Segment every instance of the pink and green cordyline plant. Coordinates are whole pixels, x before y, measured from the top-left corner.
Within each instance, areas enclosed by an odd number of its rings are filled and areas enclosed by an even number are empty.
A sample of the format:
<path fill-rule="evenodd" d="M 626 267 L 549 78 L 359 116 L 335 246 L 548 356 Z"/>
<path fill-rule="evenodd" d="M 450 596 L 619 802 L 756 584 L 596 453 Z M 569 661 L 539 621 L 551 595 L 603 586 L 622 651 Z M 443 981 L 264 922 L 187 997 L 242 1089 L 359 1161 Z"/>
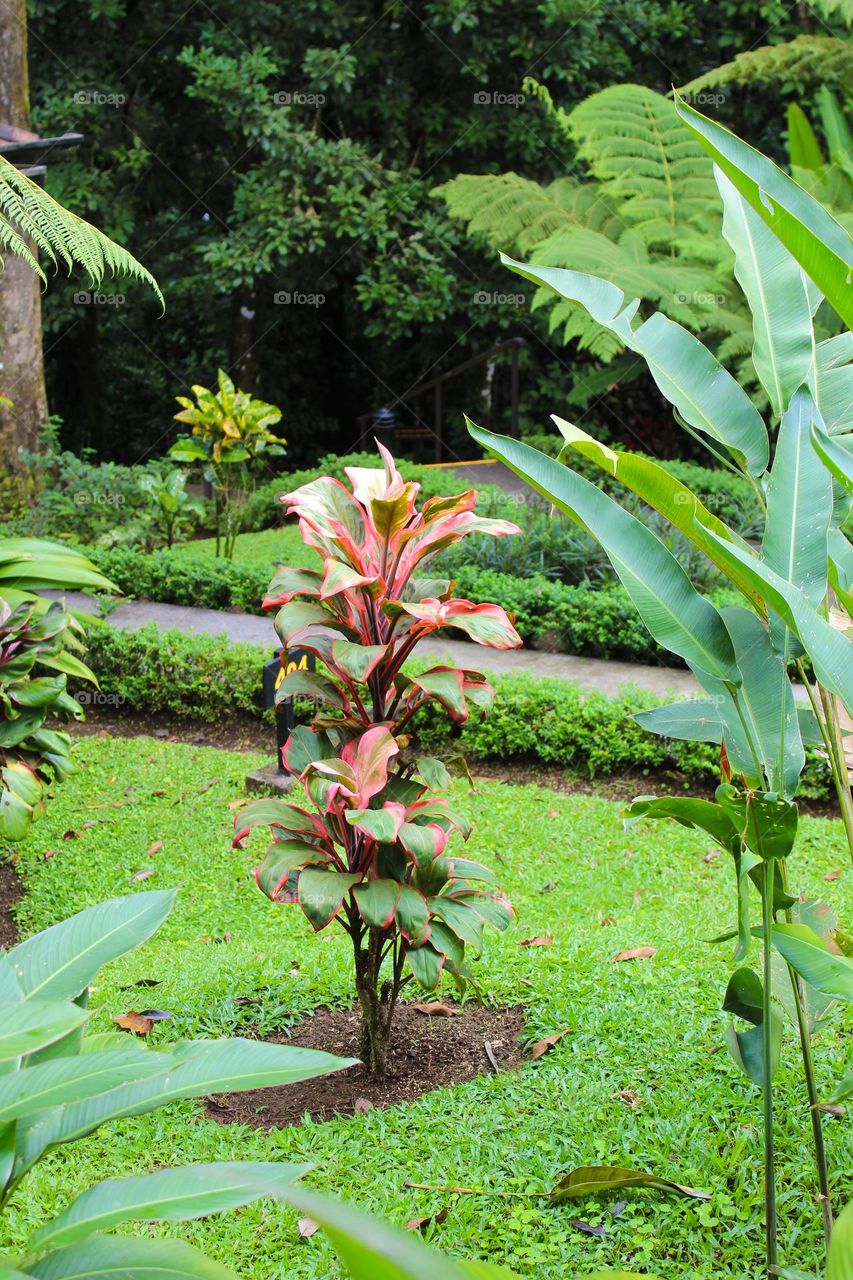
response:
<path fill-rule="evenodd" d="M 256 874 L 261 889 L 275 902 L 298 903 L 316 931 L 336 920 L 352 939 L 357 993 L 362 1012 L 360 1053 L 371 1074 L 384 1071 L 395 1007 L 403 984 L 411 979 L 431 991 L 446 970 L 462 987 L 471 976 L 465 961 L 466 948 L 479 953 L 485 924 L 502 931 L 510 922 L 512 909 L 487 867 L 446 852 L 452 831 L 467 839 L 472 828 L 437 792 L 449 785 L 448 769 L 439 759 L 418 756 L 408 731 L 414 714 L 427 702 L 439 703 L 456 722 L 487 715 L 494 692 L 480 672 L 439 665 L 413 676 L 401 670 L 420 640 L 449 627 L 486 646 L 507 650 L 522 644 L 509 616 L 498 606 L 452 598 L 454 582 L 419 577 L 433 555 L 471 533 L 505 535 L 519 532 L 509 521 L 482 518 L 475 513 L 476 491 L 430 499 L 417 511 L 418 484 L 404 481 L 388 451 L 379 444 L 384 469 L 347 468 L 352 490 L 328 476 L 311 482 L 282 499 L 298 517 L 302 538 L 323 558 L 323 571 L 282 567 L 272 581 L 263 606 L 278 609 L 275 626 L 286 650 L 296 646 L 314 653 L 326 669 L 322 672 L 294 671 L 281 682 L 277 697 L 309 697 L 316 707 L 311 726 L 297 726 L 283 750 L 288 771 L 302 781 L 312 810 L 275 797 L 252 802 L 237 815 L 235 844 L 257 825 L 270 825 L 275 838 Z"/>

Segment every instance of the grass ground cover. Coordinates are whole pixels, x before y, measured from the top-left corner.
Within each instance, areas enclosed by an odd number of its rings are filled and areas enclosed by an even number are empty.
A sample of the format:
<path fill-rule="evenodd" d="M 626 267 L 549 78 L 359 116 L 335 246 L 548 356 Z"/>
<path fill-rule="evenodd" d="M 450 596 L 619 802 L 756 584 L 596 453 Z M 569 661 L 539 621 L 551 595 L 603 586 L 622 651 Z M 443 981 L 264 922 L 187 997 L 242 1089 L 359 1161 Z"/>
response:
<path fill-rule="evenodd" d="M 490 938 L 476 972 L 486 999 L 526 1005 L 529 1040 L 568 1028 L 568 1034 L 538 1063 L 424 1096 L 409 1106 L 271 1133 L 216 1125 L 190 1103 L 114 1125 L 47 1161 L 12 1206 L 10 1228 L 18 1234 L 96 1179 L 181 1161 L 241 1158 L 313 1160 L 313 1183 L 401 1223 L 451 1205 L 447 1220 L 429 1234 L 448 1253 L 485 1256 L 546 1280 L 621 1264 L 671 1280 L 743 1280 L 761 1269 L 760 1094 L 743 1080 L 722 1046 L 721 997 L 729 967 L 728 946 L 712 948 L 701 941 L 729 927 L 731 869 L 723 854 L 707 862 L 708 839 L 679 829 L 622 829 L 617 806 L 605 800 L 485 782 L 455 797 L 477 823 L 469 853 L 495 865 L 520 917 L 508 934 Z M 349 1003 L 350 981 L 343 936 L 313 936 L 297 908 L 273 907 L 254 886 L 249 871 L 264 841 L 231 852 L 229 803 L 239 800 L 251 756 L 149 740 L 82 739 L 74 749 L 82 771 L 55 797 L 21 849 L 18 867 L 28 892 L 18 914 L 23 931 L 41 928 L 93 901 L 127 891 L 138 871 L 154 869 L 144 887 L 182 886 L 177 908 L 154 940 L 107 971 L 93 996 L 96 1026 L 106 1028 L 114 1014 L 155 1006 L 173 1015 L 152 1032 L 158 1038 L 283 1029 L 319 1005 Z M 183 1226 L 178 1231 L 252 1280 L 286 1277 L 313 1280 L 339 1274 L 322 1234 L 301 1241 L 291 1212 L 267 1205 Z M 404 1189 L 403 1180 L 540 1193 L 576 1164 L 601 1162 L 640 1166 L 712 1192 L 708 1205 L 634 1193 L 621 1216 L 611 1218 L 606 1202 L 588 1201 L 553 1209 L 540 1199 L 445 1195 Z M 817 1265 L 807 1127 L 802 1122 L 796 1046 L 788 1033 L 779 1090 L 780 1181 L 789 1258 L 804 1268 Z M 823 876 L 845 865 L 839 826 L 829 820 L 804 819 L 793 876 L 795 889 L 827 898 L 848 921 L 853 903 L 850 873 L 826 883 Z M 843 1032 L 836 1019 L 817 1042 L 818 1082 L 823 1095 L 842 1072 Z M 853 1168 L 853 1141 L 848 1122 L 829 1121 L 826 1130 L 832 1168 Z M 613 965 L 616 952 L 639 944 L 658 948 L 651 959 Z M 551 948 L 520 948 L 521 938 L 551 933 Z M 576 1221 L 605 1225 L 606 1239 L 585 1235 Z M 839 1199 L 852 1192 L 838 1179 Z"/>
<path fill-rule="evenodd" d="M 302 567 L 317 568 L 317 553 L 305 545 L 295 523 L 284 526 L 239 534 L 235 543 L 234 562 L 247 567 L 257 567 L 266 569 L 280 563 Z M 174 549 L 185 554 L 216 557 L 216 539 L 211 537 L 176 544 Z"/>

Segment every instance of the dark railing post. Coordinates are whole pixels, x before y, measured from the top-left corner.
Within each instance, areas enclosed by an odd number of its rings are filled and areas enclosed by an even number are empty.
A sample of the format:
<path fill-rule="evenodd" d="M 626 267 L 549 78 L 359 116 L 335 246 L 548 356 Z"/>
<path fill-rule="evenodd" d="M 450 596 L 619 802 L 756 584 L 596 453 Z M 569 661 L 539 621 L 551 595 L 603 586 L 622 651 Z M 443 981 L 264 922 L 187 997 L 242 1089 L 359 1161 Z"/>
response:
<path fill-rule="evenodd" d="M 435 382 L 434 399 L 434 419 L 435 451 L 435 463 L 441 463 L 443 456 L 443 382 L 440 380 Z"/>
<path fill-rule="evenodd" d="M 518 410 L 519 388 L 518 347 L 518 343 L 514 342 L 511 348 L 511 417 L 510 430 L 513 438 L 518 438 Z"/>

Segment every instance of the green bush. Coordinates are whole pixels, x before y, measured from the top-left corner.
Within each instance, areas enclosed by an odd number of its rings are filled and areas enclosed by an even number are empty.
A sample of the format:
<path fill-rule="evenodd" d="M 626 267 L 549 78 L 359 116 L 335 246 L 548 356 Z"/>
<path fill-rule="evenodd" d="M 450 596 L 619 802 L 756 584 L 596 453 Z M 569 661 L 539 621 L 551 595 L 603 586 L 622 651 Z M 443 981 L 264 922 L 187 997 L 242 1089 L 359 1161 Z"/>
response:
<path fill-rule="evenodd" d="M 272 575 L 272 566 L 259 568 L 211 556 L 193 555 L 183 550 L 161 551 L 146 553 L 130 548 L 87 548 L 87 553 L 100 570 L 116 584 L 122 594 L 172 604 L 261 614 L 261 603 Z"/>
<path fill-rule="evenodd" d="M 718 777 L 718 749 L 711 745 L 669 740 L 645 732 L 632 718 L 633 713 L 662 703 L 652 693 L 628 686 L 615 699 L 560 679 L 539 679 L 522 673 L 495 676 L 496 700 L 487 722 L 455 726 L 426 710 L 418 714 L 415 729 L 422 747 L 439 751 L 456 747 L 477 757 L 505 761 L 533 761 L 594 776 L 673 770 L 689 779 L 712 785 Z M 106 623 L 90 629 L 87 660 L 99 679 L 101 700 L 121 711 L 142 714 L 164 713 L 212 722 L 225 720 L 236 711 L 262 715 L 261 669 L 272 651 L 252 644 L 230 644 L 225 637 L 192 636 L 176 631 L 159 632 L 153 623 L 136 632 L 123 632 Z M 831 779 L 825 763 L 811 751 L 801 793 L 814 799 L 831 795 Z M 271 749 L 274 742 L 269 711 Z"/>

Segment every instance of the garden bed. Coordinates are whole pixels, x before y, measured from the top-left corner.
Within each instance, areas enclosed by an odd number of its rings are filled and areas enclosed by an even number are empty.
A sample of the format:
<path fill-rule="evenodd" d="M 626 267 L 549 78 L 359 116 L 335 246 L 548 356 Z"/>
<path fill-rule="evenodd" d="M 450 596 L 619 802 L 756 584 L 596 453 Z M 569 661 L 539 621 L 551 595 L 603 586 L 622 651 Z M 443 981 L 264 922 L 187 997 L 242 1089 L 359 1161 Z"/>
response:
<path fill-rule="evenodd" d="M 453 1013 L 442 1016 L 424 1015 L 415 1005 L 429 1000 L 423 994 L 415 1004 L 401 1004 L 396 1013 L 387 1071 L 382 1079 L 371 1079 L 362 1066 L 297 1084 L 209 1098 L 206 1115 L 221 1122 L 244 1123 L 268 1130 L 301 1122 L 307 1114 L 316 1122 L 336 1115 L 365 1114 L 374 1107 L 382 1108 L 411 1101 L 435 1089 L 469 1081 L 495 1070 L 489 1052 L 502 1071 L 516 1069 L 524 1060 L 519 1040 L 523 1026 L 523 1008 L 493 1009 L 470 1000 L 461 1006 L 440 1002 Z M 320 1008 L 296 1027 L 291 1035 L 268 1037 L 275 1042 L 322 1050 L 348 1057 L 358 1056 L 359 1009 Z"/>

